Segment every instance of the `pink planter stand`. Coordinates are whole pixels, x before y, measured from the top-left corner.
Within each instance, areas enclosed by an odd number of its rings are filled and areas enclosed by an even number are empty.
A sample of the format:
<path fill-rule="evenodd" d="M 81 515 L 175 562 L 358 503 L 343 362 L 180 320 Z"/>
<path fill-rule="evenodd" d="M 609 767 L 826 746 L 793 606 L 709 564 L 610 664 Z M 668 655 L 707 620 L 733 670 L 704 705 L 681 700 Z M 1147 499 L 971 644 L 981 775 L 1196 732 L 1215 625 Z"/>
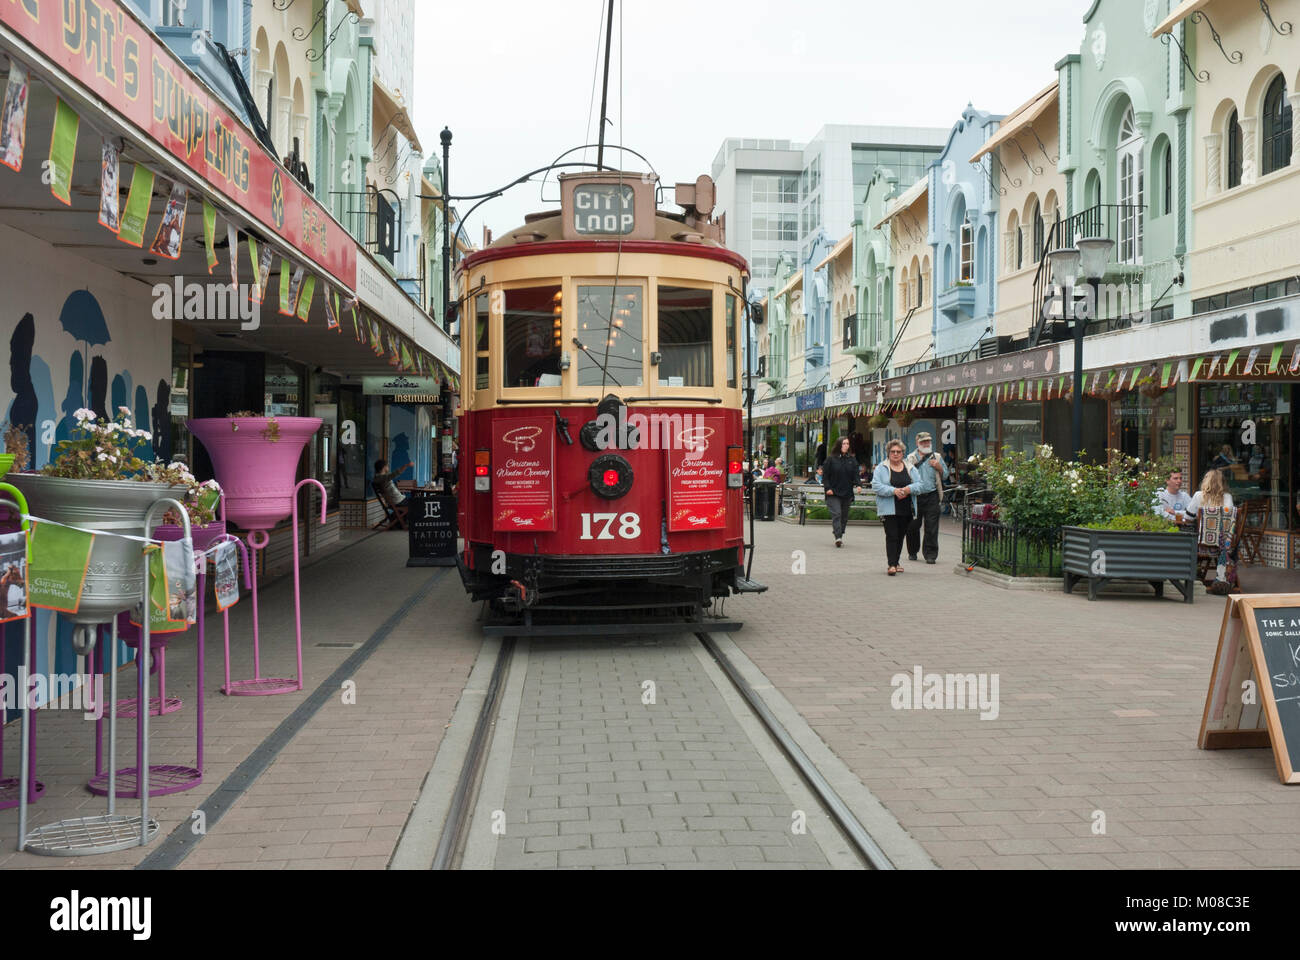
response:
<path fill-rule="evenodd" d="M 253 553 L 251 594 L 253 609 L 253 679 L 231 681 L 228 635 L 225 650 L 226 681 L 221 691 L 228 696 L 263 696 L 302 691 L 302 639 L 300 590 L 298 492 L 306 485 L 315 485 L 321 496 L 320 523 L 326 523 L 326 488 L 313 478 L 293 483 L 303 448 L 324 422 L 317 418 L 275 418 L 279 436 L 274 440 L 269 439 L 270 423 L 269 418 L 220 418 L 188 421 L 188 426 L 210 455 L 217 481 L 222 486 L 226 520 L 250 532 L 246 542 Z M 260 654 L 259 598 L 256 576 L 256 554 L 269 544 L 268 531 L 288 516 L 292 517 L 296 660 L 297 675 L 292 678 L 262 677 Z"/>

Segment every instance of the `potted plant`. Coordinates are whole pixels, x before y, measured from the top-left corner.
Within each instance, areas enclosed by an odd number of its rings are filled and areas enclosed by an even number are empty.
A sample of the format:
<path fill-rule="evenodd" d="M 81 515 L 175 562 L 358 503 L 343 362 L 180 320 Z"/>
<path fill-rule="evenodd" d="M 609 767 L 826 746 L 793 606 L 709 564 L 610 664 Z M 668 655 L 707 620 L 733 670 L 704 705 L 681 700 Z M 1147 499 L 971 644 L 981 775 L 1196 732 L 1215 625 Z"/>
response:
<path fill-rule="evenodd" d="M 1157 597 L 1163 596 L 1164 580 L 1172 581 L 1188 604 L 1193 602 L 1197 560 L 1197 542 L 1194 534 L 1181 533 L 1174 524 L 1152 514 L 1133 514 L 1080 526 L 1063 527 L 1063 552 L 1064 591 L 1070 593 L 1079 579 L 1088 580 L 1088 600 L 1095 600 L 1099 589 L 1112 580 L 1137 580 L 1151 583 Z"/>
<path fill-rule="evenodd" d="M 886 428 L 890 419 L 888 415 L 884 413 L 876 413 L 869 418 L 868 425 L 872 430 Z"/>
<path fill-rule="evenodd" d="M 282 418 L 259 416 L 245 410 L 222 418 L 205 418 L 187 421 L 189 430 L 201 442 L 211 458 L 214 472 L 224 494 L 226 519 L 249 531 L 267 531 L 291 514 L 299 462 L 303 449 L 324 422 L 318 418 Z"/>
<path fill-rule="evenodd" d="M 202 502 L 201 487 L 183 464 L 142 460 L 139 449 L 152 440 L 149 432 L 133 426 L 129 410 L 123 406 L 115 420 L 102 419 L 89 409 L 76 410 L 71 439 L 60 442 L 55 458 L 38 473 L 11 473 L 6 479 L 24 494 L 34 517 L 98 533 L 143 537 L 147 514 L 160 499 L 169 498 L 182 502 L 196 527 L 212 521 L 211 509 Z M 94 538 L 78 611 L 65 615 L 81 627 L 107 622 L 139 602 L 143 589 L 144 565 L 140 541 L 121 536 L 103 535 Z M 80 629 L 74 645 L 81 654 L 93 647 L 94 630 Z"/>

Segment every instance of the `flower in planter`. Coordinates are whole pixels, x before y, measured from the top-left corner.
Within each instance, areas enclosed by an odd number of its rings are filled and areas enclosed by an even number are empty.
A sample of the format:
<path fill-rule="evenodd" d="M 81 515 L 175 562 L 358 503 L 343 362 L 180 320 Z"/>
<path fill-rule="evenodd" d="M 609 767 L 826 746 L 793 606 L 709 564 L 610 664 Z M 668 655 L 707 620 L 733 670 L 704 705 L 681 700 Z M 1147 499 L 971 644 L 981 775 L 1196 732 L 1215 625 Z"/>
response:
<path fill-rule="evenodd" d="M 71 438 L 59 443 L 57 456 L 40 472 L 44 475 L 63 479 L 148 482 L 183 487 L 185 492 L 178 498 L 185 505 L 192 526 L 205 527 L 213 521 L 216 504 L 220 497 L 220 489 L 211 481 L 201 485 L 184 464 L 178 461 L 167 464 L 142 459 L 140 448 L 153 440 L 149 431 L 135 428 L 128 409 L 123 406 L 114 420 L 101 419 L 91 410 L 83 408 L 75 411 Z M 179 520 L 173 513 L 167 523 Z"/>

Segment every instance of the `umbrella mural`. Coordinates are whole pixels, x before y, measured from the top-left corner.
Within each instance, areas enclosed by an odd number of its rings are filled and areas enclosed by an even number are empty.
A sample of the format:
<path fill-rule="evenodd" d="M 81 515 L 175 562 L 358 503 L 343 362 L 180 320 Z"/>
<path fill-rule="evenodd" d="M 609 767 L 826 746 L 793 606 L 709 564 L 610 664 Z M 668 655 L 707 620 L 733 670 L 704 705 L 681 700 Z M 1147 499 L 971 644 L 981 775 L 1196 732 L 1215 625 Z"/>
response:
<path fill-rule="evenodd" d="M 104 314 L 95 297 L 87 290 L 77 290 L 70 294 L 64 302 L 60 315 L 60 324 L 63 330 L 85 345 L 85 369 L 89 370 L 90 364 L 89 347 L 109 344 L 111 339 Z"/>

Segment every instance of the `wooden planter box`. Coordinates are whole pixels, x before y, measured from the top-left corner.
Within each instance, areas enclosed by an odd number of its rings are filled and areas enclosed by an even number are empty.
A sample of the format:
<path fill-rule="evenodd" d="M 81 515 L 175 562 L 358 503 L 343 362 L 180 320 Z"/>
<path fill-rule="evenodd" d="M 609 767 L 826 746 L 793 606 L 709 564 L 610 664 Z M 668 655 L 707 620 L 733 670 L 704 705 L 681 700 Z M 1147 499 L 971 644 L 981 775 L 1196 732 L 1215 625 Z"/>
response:
<path fill-rule="evenodd" d="M 1165 581 L 1172 582 L 1187 603 L 1193 602 L 1197 559 L 1197 542 L 1194 534 L 1111 531 L 1068 526 L 1062 529 L 1064 590 L 1069 594 L 1080 579 L 1088 581 L 1088 600 L 1095 600 L 1099 589 L 1111 581 L 1133 580 L 1150 582 L 1157 597 L 1162 597 Z"/>

